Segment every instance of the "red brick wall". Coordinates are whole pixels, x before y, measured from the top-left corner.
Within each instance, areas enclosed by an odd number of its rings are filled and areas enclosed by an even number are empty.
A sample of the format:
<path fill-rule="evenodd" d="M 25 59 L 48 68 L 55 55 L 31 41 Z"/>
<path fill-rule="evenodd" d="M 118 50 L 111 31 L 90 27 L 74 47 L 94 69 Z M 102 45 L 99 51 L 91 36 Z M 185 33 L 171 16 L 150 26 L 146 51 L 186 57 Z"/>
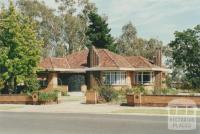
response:
<path fill-rule="evenodd" d="M 195 102 L 197 106 L 200 106 L 200 96 L 187 96 L 171 95 L 164 96 L 160 95 L 134 95 L 132 96 L 136 96 L 134 98 L 134 100 L 130 101 L 131 100 L 127 100 L 127 104 L 129 105 L 133 105 L 138 106 L 138 105 L 143 106 L 168 106 L 168 103 L 174 100 L 179 99 L 184 99 L 191 100 Z M 131 99 L 131 97 L 128 98 Z M 135 104 L 132 104 L 133 103 Z"/>
<path fill-rule="evenodd" d="M 33 102 L 33 100 L 31 96 L 25 95 L 0 95 L 0 104 L 32 104 Z"/>

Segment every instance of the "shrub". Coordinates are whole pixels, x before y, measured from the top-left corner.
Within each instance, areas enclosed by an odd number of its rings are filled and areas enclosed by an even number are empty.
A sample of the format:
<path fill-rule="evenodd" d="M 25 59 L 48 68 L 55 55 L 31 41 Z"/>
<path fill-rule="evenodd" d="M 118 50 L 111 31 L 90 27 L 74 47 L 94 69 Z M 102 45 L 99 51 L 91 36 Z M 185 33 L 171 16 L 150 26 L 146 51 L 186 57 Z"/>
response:
<path fill-rule="evenodd" d="M 126 94 L 147 94 L 147 92 L 143 86 L 136 86 L 138 87 L 130 88 L 126 89 Z"/>
<path fill-rule="evenodd" d="M 109 102 L 117 99 L 118 98 L 118 94 L 116 90 L 110 86 L 100 86 L 98 89 L 99 96 L 105 100 L 107 102 Z"/>
<path fill-rule="evenodd" d="M 161 95 L 162 93 L 161 94 L 161 89 L 159 89 L 155 88 L 152 92 L 153 95 Z"/>
<path fill-rule="evenodd" d="M 55 92 L 40 92 L 39 95 L 39 101 L 43 102 L 56 101 L 58 97 L 58 96 L 57 92 L 53 91 Z"/>
<path fill-rule="evenodd" d="M 62 87 L 56 87 L 58 88 L 54 88 L 53 91 L 57 91 L 61 92 L 62 97 L 63 96 L 67 96 L 68 94 L 67 93 L 67 89 Z"/>
<path fill-rule="evenodd" d="M 165 89 L 161 89 L 161 93 L 164 95 L 173 95 L 177 94 L 177 90 L 174 88 L 163 88 Z"/>
<path fill-rule="evenodd" d="M 39 81 L 37 79 L 36 75 L 35 75 L 31 76 L 31 77 L 26 79 L 24 82 L 25 86 L 23 92 L 27 93 L 31 93 L 39 90 L 40 86 Z"/>
<path fill-rule="evenodd" d="M 174 88 L 165 88 L 161 89 L 154 89 L 153 94 L 156 95 L 173 95 L 177 94 L 177 90 Z"/>

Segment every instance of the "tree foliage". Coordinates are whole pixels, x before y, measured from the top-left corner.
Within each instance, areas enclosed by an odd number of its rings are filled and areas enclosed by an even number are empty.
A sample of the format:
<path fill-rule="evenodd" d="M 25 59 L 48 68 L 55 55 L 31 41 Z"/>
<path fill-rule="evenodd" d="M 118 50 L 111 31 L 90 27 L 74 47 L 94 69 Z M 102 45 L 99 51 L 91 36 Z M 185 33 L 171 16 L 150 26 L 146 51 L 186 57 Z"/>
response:
<path fill-rule="evenodd" d="M 110 33 L 111 29 L 108 28 L 108 24 L 107 24 L 105 19 L 98 15 L 97 13 L 91 12 L 89 15 L 89 21 L 90 19 L 89 27 L 87 31 L 87 33 L 86 33 L 89 38 L 89 40 L 92 42 L 88 45 L 93 45 L 97 47 L 98 48 L 104 48 L 108 49 L 112 51 L 114 50 L 114 40 Z"/>
<path fill-rule="evenodd" d="M 123 26 L 122 29 L 122 34 L 117 40 L 117 45 L 116 50 L 119 54 L 126 55 L 130 55 L 143 56 L 149 59 L 152 59 L 155 54 L 156 50 L 156 48 L 162 48 L 163 52 L 165 52 L 165 47 L 164 47 L 162 42 L 156 39 L 152 38 L 148 40 L 141 38 L 137 36 L 137 31 L 135 26 L 130 22 L 129 23 Z"/>
<path fill-rule="evenodd" d="M 16 89 L 16 87 L 19 83 L 23 83 L 26 78 L 31 76 L 31 75 L 35 74 L 37 65 L 40 59 L 40 52 L 42 44 L 42 41 L 41 41 L 36 38 L 35 25 L 30 19 L 24 16 L 17 11 L 16 10 L 12 2 L 10 2 L 10 5 L 8 9 L 3 8 L 1 13 L 0 16 L 0 50 L 1 55 L 0 58 L 1 78 L 2 78 L 7 89 L 14 90 Z"/>
<path fill-rule="evenodd" d="M 198 25 L 193 29 L 189 29 L 185 30 L 182 32 L 175 32 L 175 38 L 169 45 L 172 50 L 172 56 L 174 63 L 173 65 L 176 67 L 182 68 L 182 69 L 186 76 L 187 80 L 191 83 L 193 88 L 200 88 L 200 82 L 199 84 L 200 78 L 200 37 L 200 25 Z"/>
<path fill-rule="evenodd" d="M 37 22 L 38 33 L 38 37 L 44 39 L 43 57 L 54 56 L 64 56 L 67 54 L 82 50 L 82 49 L 86 48 L 86 44 L 88 44 L 88 39 L 86 35 L 88 20 L 88 15 L 90 11 L 96 12 L 97 9 L 94 4 L 89 2 L 89 0 L 55 0 L 56 4 L 58 4 L 58 7 L 54 6 L 57 8 L 52 9 L 48 7 L 45 3 L 38 0 L 17 0 L 18 2 L 18 7 L 22 12 L 24 14 L 30 17 L 35 21 Z"/>

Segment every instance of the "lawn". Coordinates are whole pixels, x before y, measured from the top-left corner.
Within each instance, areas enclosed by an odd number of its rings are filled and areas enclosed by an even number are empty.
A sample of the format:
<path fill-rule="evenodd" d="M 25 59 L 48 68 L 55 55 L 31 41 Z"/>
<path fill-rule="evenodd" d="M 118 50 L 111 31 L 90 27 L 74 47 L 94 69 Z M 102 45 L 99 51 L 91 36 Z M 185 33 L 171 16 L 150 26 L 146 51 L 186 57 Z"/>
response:
<path fill-rule="evenodd" d="M 0 110 L 10 110 L 18 108 L 21 108 L 21 106 L 0 106 Z"/>

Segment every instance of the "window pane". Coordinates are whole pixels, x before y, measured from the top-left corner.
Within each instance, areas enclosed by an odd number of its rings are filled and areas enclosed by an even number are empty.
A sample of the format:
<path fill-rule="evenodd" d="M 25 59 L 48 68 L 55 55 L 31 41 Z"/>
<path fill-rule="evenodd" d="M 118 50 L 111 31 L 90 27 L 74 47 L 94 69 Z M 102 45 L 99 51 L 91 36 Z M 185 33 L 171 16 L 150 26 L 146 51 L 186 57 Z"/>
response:
<path fill-rule="evenodd" d="M 105 76 L 105 84 L 110 84 L 110 76 L 111 75 L 107 74 Z"/>
<path fill-rule="evenodd" d="M 126 72 L 104 72 L 104 84 L 110 84 L 113 85 L 111 84 L 116 85 L 126 84 Z"/>
<path fill-rule="evenodd" d="M 120 72 L 116 72 L 116 83 L 114 84 L 121 84 L 121 77 Z"/>
<path fill-rule="evenodd" d="M 142 81 L 142 76 L 140 72 L 138 75 L 138 83 L 140 84 L 144 83 Z"/>
<path fill-rule="evenodd" d="M 150 75 L 150 72 L 143 72 L 143 75 Z"/>
<path fill-rule="evenodd" d="M 143 83 L 150 83 L 151 81 L 151 79 L 150 75 L 143 75 Z"/>
<path fill-rule="evenodd" d="M 111 72 L 111 84 L 115 84 L 115 72 Z"/>

